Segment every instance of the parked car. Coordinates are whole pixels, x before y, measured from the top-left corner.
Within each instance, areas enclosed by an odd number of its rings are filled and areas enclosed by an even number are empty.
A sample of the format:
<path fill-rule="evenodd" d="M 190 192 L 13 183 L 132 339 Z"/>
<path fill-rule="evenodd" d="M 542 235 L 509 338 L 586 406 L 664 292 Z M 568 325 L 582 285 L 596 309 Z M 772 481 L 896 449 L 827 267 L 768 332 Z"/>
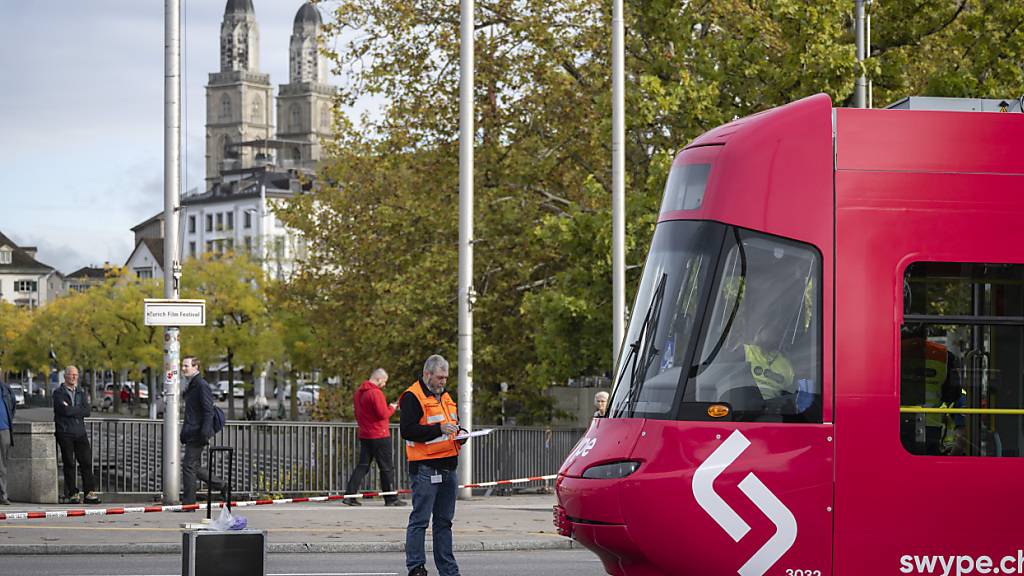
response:
<path fill-rule="evenodd" d="M 26 403 L 24 389 L 20 384 L 10 384 L 10 387 L 13 393 L 16 405 L 17 406 L 24 406 Z"/>
<path fill-rule="evenodd" d="M 298 402 L 302 404 L 314 404 L 318 401 L 321 387 L 318 385 L 305 385 L 298 390 L 297 395 Z"/>
<path fill-rule="evenodd" d="M 218 399 L 223 400 L 227 398 L 228 390 L 228 380 L 223 380 L 218 382 L 216 395 L 217 394 Z M 244 383 L 240 381 L 235 381 L 232 387 L 233 389 L 233 396 L 236 398 L 243 398 L 245 395 L 245 390 Z"/>

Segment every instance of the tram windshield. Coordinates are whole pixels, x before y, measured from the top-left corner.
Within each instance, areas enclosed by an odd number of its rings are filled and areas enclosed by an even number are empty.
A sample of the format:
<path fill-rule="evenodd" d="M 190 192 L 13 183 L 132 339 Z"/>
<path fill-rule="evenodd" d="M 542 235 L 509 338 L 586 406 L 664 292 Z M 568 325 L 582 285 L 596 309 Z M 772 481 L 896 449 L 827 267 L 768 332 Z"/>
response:
<path fill-rule="evenodd" d="M 672 221 L 658 225 L 636 300 L 609 413 L 613 417 L 709 420 L 708 405 L 715 403 L 729 406 L 727 419 L 737 421 L 820 422 L 821 344 L 820 307 L 820 255 L 810 246 L 712 222 Z"/>

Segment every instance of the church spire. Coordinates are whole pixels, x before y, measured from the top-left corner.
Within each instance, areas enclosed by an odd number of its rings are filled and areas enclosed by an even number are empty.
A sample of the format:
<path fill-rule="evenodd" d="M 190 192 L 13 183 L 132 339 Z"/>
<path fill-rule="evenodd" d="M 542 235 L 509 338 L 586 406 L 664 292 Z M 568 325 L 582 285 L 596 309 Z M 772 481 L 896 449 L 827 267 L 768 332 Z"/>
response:
<path fill-rule="evenodd" d="M 259 35 L 252 0 L 228 0 L 226 6 L 221 29 L 220 47 L 221 59 L 221 72 L 240 71 L 259 72 Z"/>
<path fill-rule="evenodd" d="M 327 66 L 325 57 L 320 53 L 318 45 L 318 38 L 323 22 L 318 10 L 311 2 L 305 2 L 298 11 L 294 20 L 293 31 L 290 43 L 290 83 L 310 82 L 323 83 L 327 80 Z"/>

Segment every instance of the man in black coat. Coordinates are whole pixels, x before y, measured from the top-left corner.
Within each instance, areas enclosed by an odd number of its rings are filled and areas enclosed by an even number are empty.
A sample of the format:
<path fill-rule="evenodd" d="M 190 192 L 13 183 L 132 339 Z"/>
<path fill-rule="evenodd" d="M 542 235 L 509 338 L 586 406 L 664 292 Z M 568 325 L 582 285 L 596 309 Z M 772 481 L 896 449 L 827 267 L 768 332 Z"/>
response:
<path fill-rule="evenodd" d="M 201 464 L 202 453 L 214 433 L 214 402 L 212 392 L 199 370 L 199 360 L 192 356 L 186 356 L 182 362 L 182 374 L 187 380 L 182 396 L 184 408 L 184 419 L 179 437 L 185 448 L 182 463 L 182 505 L 196 504 L 197 478 L 209 484 L 213 490 L 221 491 L 225 487 L 220 481 L 210 478 Z"/>
<path fill-rule="evenodd" d="M 91 447 L 84 423 L 84 418 L 92 415 L 89 399 L 84 390 L 78 387 L 79 372 L 76 366 L 69 365 L 64 370 L 65 381 L 53 392 L 53 402 L 56 439 L 61 453 L 64 475 L 64 491 L 69 503 L 77 503 L 81 502 L 76 482 L 76 461 L 82 477 L 86 504 L 95 504 L 101 502 L 97 494 L 93 472 Z"/>

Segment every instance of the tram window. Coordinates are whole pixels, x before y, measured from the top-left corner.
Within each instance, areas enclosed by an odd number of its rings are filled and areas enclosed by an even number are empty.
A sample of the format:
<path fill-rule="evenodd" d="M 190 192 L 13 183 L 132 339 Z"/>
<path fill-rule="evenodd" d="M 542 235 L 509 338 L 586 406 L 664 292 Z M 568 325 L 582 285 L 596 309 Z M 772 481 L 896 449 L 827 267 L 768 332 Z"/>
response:
<path fill-rule="evenodd" d="M 733 421 L 821 422 L 821 382 L 820 257 L 816 250 L 808 246 L 749 231 L 735 230 L 727 238 L 721 265 L 722 272 L 712 297 L 709 318 L 695 364 L 695 375 L 687 382 L 683 403 L 725 403 L 730 406 Z"/>
<path fill-rule="evenodd" d="M 688 351 L 692 350 L 696 319 L 719 252 L 726 227 L 719 223 L 675 221 L 660 224 L 655 231 L 623 349 L 616 386 L 611 399 L 608 413 L 610 417 L 632 417 L 666 419 L 674 417 Z"/>
<path fill-rule="evenodd" d="M 711 164 L 682 164 L 673 166 L 667 180 L 661 209 L 662 213 L 669 211 L 697 209 L 701 206 L 705 192 L 706 186 L 711 168 Z"/>
<path fill-rule="evenodd" d="M 926 456 L 1024 457 L 1024 265 L 1003 264 L 918 262 L 909 266 L 904 274 L 903 301 L 904 316 L 900 337 L 900 434 L 902 446 L 911 454 Z"/>

